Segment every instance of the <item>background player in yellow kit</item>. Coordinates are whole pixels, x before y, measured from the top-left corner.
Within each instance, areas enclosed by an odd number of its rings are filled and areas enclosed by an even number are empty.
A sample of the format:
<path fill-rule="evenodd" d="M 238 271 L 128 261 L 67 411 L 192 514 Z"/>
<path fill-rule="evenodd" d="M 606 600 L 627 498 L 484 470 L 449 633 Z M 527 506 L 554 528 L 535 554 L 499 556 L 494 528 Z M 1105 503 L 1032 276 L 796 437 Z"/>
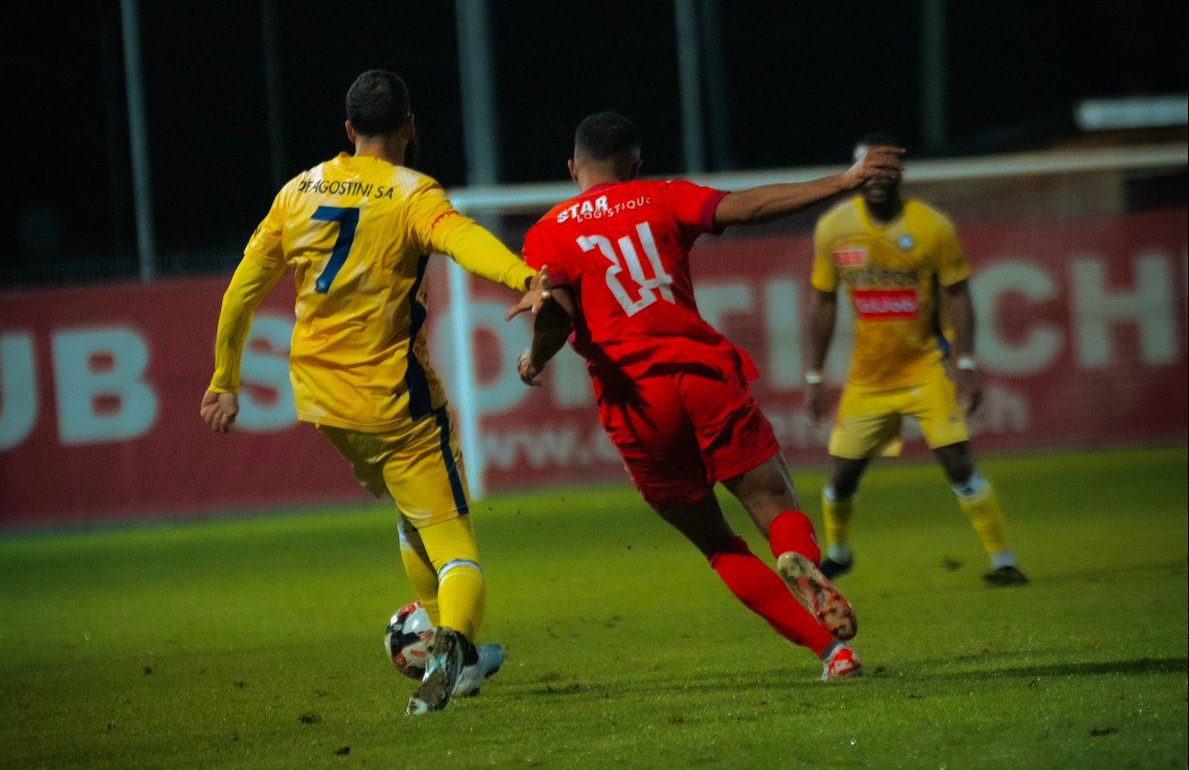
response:
<path fill-rule="evenodd" d="M 834 330 L 837 288 L 844 283 L 855 313 L 855 335 L 850 369 L 829 443 L 832 466 L 832 481 L 823 491 L 823 517 L 828 550 L 820 570 L 831 579 L 852 569 L 849 533 L 855 495 L 862 475 L 873 455 L 898 453 L 901 416 L 914 416 L 959 499 L 959 504 L 991 557 L 992 569 L 984 578 L 993 587 L 1028 583 L 1006 544 L 1002 511 L 996 492 L 975 468 L 965 418 L 979 406 L 981 387 L 973 355 L 975 322 L 967 281 L 971 272 L 951 223 L 944 215 L 917 200 L 900 197 L 900 178 L 871 177 L 860 194 L 837 205 L 820 218 L 816 226 L 810 337 L 811 363 L 807 374 L 806 407 L 814 421 L 822 422 L 828 410 L 821 375 Z M 856 158 L 870 147 L 898 143 L 886 135 L 870 135 L 855 145 Z M 954 379 L 950 378 L 944 365 L 954 359 Z"/>
<path fill-rule="evenodd" d="M 297 289 L 296 316 L 290 354 L 291 377 L 299 420 L 314 424 L 353 466 L 360 481 L 375 495 L 390 494 L 398 507 L 402 561 L 435 627 L 425 677 L 409 702 L 408 714 L 444 709 L 463 669 L 480 665 L 473 642 L 485 610 L 485 585 L 469 515 L 466 477 L 441 382 L 428 362 L 424 275 L 430 253 L 447 254 L 467 270 L 521 292 L 536 286 L 535 274 L 491 234 L 455 210 L 437 181 L 402 166 L 415 129 L 407 87 L 397 75 L 375 69 L 361 74 L 348 91 L 346 132 L 355 149 L 300 173 L 280 190 L 268 214 L 252 236 L 223 300 L 216 341 L 214 377 L 202 401 L 201 415 L 214 431 L 226 432 L 237 414 L 241 354 L 255 308 L 286 271 L 293 269 Z"/>

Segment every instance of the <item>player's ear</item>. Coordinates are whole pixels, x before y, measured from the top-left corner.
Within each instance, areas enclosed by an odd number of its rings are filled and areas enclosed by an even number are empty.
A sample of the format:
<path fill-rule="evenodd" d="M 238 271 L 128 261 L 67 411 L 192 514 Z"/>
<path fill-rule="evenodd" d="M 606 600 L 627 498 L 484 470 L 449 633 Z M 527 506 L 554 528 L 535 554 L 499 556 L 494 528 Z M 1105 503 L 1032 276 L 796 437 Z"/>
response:
<path fill-rule="evenodd" d="M 403 126 L 402 129 L 407 139 L 411 140 L 416 134 L 415 117 L 413 113 L 410 113 L 407 117 Z"/>
<path fill-rule="evenodd" d="M 351 144 L 355 144 L 357 135 L 350 119 L 346 119 L 344 125 L 348 140 Z"/>
<path fill-rule="evenodd" d="M 639 176 L 642 165 L 642 159 L 638 159 L 630 166 L 628 176 L 629 180 L 634 180 Z"/>
<path fill-rule="evenodd" d="M 572 158 L 567 160 L 567 167 L 572 180 L 576 185 L 578 182 L 578 175 L 577 168 L 575 160 Z"/>

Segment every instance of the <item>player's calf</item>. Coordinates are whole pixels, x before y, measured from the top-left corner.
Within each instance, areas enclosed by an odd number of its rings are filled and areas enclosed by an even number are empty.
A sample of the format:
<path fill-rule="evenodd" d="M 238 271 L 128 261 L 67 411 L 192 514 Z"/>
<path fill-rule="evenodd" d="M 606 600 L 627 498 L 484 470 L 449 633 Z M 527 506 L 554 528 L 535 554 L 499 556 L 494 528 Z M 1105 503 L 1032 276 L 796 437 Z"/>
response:
<path fill-rule="evenodd" d="M 952 484 L 952 488 L 958 498 L 959 505 L 990 557 L 992 570 L 984 575 L 984 579 L 989 585 L 997 587 L 1027 585 L 1028 579 L 1019 569 L 1012 551 L 1007 546 L 1002 508 L 994 487 L 974 470 L 964 482 Z"/>

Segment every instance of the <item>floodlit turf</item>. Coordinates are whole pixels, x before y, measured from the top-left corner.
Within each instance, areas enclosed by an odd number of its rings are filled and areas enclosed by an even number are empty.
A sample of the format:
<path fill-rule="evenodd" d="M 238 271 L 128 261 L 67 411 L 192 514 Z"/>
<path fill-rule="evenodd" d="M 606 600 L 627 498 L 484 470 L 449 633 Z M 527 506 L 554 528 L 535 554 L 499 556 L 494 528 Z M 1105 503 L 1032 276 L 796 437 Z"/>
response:
<path fill-rule="evenodd" d="M 859 649 L 869 673 L 862 681 L 822 684 L 816 658 L 785 643 L 732 599 L 694 550 L 650 514 L 628 489 L 560 490 L 481 503 L 476 521 L 491 588 L 484 639 L 504 642 L 509 662 L 478 698 L 457 701 L 444 713 L 416 719 L 403 716 L 411 682 L 394 673 L 381 648 L 388 616 L 413 595 L 402 575 L 390 512 L 366 509 L 68 534 L 9 536 L 0 542 L 0 766 L 18 768 L 259 768 L 694 767 L 729 768 L 1185 768 L 1187 761 L 1186 449 L 1182 448 L 987 459 L 982 469 L 999 487 L 1016 551 L 1035 584 L 1023 589 L 987 589 L 981 582 L 986 560 L 935 466 L 878 464 L 869 475 L 856 517 L 857 571 L 840 581 L 860 613 Z M 822 472 L 797 475 L 806 507 L 816 515 Z M 730 517 L 761 552 L 752 528 L 734 508 Z"/>

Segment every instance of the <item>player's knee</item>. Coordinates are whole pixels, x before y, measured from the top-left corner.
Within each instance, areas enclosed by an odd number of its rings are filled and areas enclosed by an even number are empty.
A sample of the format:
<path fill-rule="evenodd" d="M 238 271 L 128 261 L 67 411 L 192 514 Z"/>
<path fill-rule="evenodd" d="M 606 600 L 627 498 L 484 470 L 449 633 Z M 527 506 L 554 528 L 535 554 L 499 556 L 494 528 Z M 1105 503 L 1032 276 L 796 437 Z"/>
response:
<path fill-rule="evenodd" d="M 951 484 L 955 486 L 962 485 L 977 473 L 973 457 L 970 451 L 968 442 L 962 442 L 935 450 L 935 454 Z"/>
<path fill-rule="evenodd" d="M 835 458 L 829 486 L 834 496 L 833 501 L 838 502 L 845 502 L 856 496 L 866 465 L 867 460 L 855 460 Z"/>
<path fill-rule="evenodd" d="M 739 476 L 724 481 L 724 485 L 754 514 L 769 509 L 778 512 L 797 507 L 795 490 L 792 481 L 777 460 L 770 461 Z"/>

